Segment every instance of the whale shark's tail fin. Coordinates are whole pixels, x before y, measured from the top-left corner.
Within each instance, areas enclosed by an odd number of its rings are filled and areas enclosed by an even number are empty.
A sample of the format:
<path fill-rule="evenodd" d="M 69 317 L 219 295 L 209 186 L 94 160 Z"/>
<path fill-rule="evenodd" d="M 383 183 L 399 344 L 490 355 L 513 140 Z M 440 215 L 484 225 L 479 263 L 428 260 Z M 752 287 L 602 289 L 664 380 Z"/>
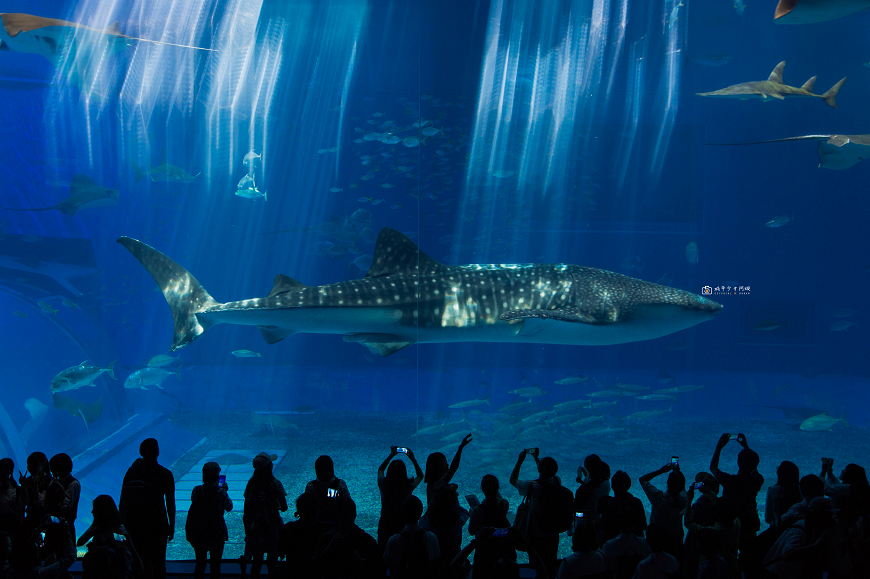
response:
<path fill-rule="evenodd" d="M 825 103 L 834 108 L 838 108 L 837 107 L 835 100 L 836 95 L 847 78 L 844 77 L 830 89 L 825 93 L 821 95 Z"/>
<path fill-rule="evenodd" d="M 197 319 L 197 314 L 211 307 L 220 305 L 186 269 L 170 258 L 144 243 L 128 237 L 120 237 L 117 241 L 138 259 L 155 281 L 162 292 L 171 310 L 174 320 L 174 338 L 171 350 L 176 350 L 190 343 L 213 324 Z"/>

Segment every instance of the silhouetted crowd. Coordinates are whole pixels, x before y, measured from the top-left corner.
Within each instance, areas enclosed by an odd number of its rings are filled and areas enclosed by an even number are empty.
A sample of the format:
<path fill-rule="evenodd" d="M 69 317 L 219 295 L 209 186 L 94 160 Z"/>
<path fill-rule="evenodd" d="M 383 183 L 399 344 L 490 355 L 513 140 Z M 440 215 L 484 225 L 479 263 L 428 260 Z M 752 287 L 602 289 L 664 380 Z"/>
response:
<path fill-rule="evenodd" d="M 243 576 L 259 577 L 264 563 L 270 577 L 332 579 L 448 579 L 452 578 L 507 579 L 519 578 L 518 552 L 525 552 L 537 578 L 640 579 L 664 578 L 707 579 L 856 579 L 870 577 L 870 489 L 864 468 L 850 463 L 835 477 L 832 458 L 822 458 L 821 473 L 801 476 L 795 463 L 783 461 L 776 470 L 777 481 L 767 489 L 764 518 L 769 527 L 762 532 L 756 498 L 764 484 L 757 453 L 750 449 L 744 435 L 722 434 L 707 472 L 698 472 L 689 485 L 676 457 L 660 468 L 636 479 L 652 505 L 650 513 L 630 491 L 633 479 L 624 471 L 615 472 L 594 453 L 578 468 L 576 492 L 562 484 L 556 459 L 539 456 L 538 448 L 522 450 L 508 480 L 522 498 L 509 520 L 510 503 L 501 495 L 499 478 L 489 473 L 481 479 L 482 501 L 474 494 L 465 495 L 469 510 L 460 505 L 457 485 L 451 482 L 459 467 L 463 449 L 473 441 L 470 434 L 463 439 L 450 463 L 440 451 L 429 455 L 424 473 L 411 450 L 394 446 L 378 469 L 377 483 L 382 503 L 376 539 L 355 524 L 356 506 L 346 483 L 336 476 L 332 459 L 324 455 L 315 460 L 315 477 L 296 500 L 294 520 L 284 524 L 280 513 L 288 510 L 286 491 L 272 472 L 275 456 L 261 453 L 252 459 L 253 472 L 244 492 L 245 553 L 238 559 Z M 110 495 L 100 495 L 92 501 L 93 524 L 77 537 L 75 527 L 80 490 L 69 455 L 32 453 L 16 482 L 12 459 L 0 459 L 0 578 L 66 578 L 76 557 L 76 544 L 89 547 L 82 561 L 84 578 L 165 578 L 166 545 L 175 535 L 175 483 L 170 471 L 158 464 L 158 441 L 148 438 L 140 444 L 140 457 L 126 471 L 118 505 Z M 234 509 L 219 464 L 210 461 L 202 467 L 202 485 L 194 487 L 184 529 L 196 556 L 195 577 L 219 578 L 224 545 L 229 538 L 223 514 Z M 735 474 L 719 469 L 720 451 L 732 440 L 741 445 Z M 536 461 L 538 477 L 532 480 L 519 479 L 522 464 L 529 455 Z M 562 533 L 570 535 L 573 553 L 561 561 L 557 556 Z M 426 505 L 413 494 L 420 482 L 425 484 Z M 668 474 L 663 490 L 652 483 L 655 477 Z M 403 456 L 414 466 L 414 476 L 409 476 Z M 463 546 L 465 526 L 471 539 Z"/>

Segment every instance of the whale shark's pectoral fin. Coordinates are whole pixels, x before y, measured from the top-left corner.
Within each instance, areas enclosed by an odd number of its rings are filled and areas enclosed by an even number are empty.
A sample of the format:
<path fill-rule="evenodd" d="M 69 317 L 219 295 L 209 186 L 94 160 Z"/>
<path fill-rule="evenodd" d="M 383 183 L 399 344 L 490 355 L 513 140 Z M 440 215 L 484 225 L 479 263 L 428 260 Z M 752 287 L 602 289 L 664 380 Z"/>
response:
<path fill-rule="evenodd" d="M 274 326 L 258 326 L 258 328 L 261 332 L 266 343 L 271 345 L 278 342 L 295 333 L 295 331 L 289 328 Z"/>
<path fill-rule="evenodd" d="M 582 313 L 578 308 L 563 308 L 565 309 L 547 310 L 534 309 L 522 310 L 510 310 L 505 312 L 500 315 L 500 319 L 506 321 L 531 318 L 546 319 L 569 322 L 576 322 L 590 324 L 601 324 L 602 322 L 592 316 Z M 519 334 L 523 334 L 522 330 Z"/>
<path fill-rule="evenodd" d="M 399 336 L 391 334 L 375 333 L 360 333 L 356 334 L 349 334 L 344 336 L 344 342 L 357 342 L 367 346 L 372 353 L 376 353 L 383 357 L 388 356 L 412 344 L 414 342 L 406 341 Z"/>

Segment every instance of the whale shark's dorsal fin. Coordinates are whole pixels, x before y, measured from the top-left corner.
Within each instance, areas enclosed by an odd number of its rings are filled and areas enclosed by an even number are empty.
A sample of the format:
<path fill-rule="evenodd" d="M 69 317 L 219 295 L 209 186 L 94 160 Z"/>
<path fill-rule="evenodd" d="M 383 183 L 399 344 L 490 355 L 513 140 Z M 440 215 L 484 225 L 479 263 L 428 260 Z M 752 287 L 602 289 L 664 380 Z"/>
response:
<path fill-rule="evenodd" d="M 365 277 L 370 278 L 399 274 L 417 273 L 422 274 L 432 273 L 442 268 L 448 267 L 430 257 L 419 249 L 417 245 L 406 236 L 400 232 L 390 228 L 383 228 L 377 237 L 372 264 Z"/>
<path fill-rule="evenodd" d="M 783 84 L 782 74 L 786 62 L 782 60 L 775 68 L 769 76 L 768 81 Z"/>
<path fill-rule="evenodd" d="M 282 274 L 278 274 L 275 279 L 273 288 L 267 297 L 273 297 L 277 295 L 306 288 L 309 287 L 304 284 L 294 279 Z"/>

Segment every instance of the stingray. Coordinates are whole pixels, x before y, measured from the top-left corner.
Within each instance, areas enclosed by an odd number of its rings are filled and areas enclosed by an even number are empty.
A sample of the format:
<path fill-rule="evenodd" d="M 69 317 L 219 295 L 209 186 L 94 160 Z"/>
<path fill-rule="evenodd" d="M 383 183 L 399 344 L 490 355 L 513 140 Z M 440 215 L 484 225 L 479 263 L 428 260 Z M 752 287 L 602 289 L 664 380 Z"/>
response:
<path fill-rule="evenodd" d="M 842 17 L 865 10 L 870 6 L 870 0 L 779 0 L 774 17 L 774 22 L 778 24 L 800 24 L 822 22 Z"/>
<path fill-rule="evenodd" d="M 79 416 L 83 419 L 88 435 L 90 435 L 88 425 L 98 420 L 101 415 L 103 408 L 102 397 L 91 403 L 84 403 L 74 398 L 54 393 L 52 396 L 53 405 L 56 409 L 68 411 L 72 416 Z"/>
<path fill-rule="evenodd" d="M 64 214 L 75 215 L 78 210 L 96 207 L 118 205 L 119 191 L 99 186 L 90 178 L 85 175 L 79 174 L 73 178 L 70 187 L 70 196 L 66 199 L 55 205 L 49 207 L 35 208 L 22 208 L 0 207 L 0 208 L 15 211 L 40 211 L 57 210 Z"/>
<path fill-rule="evenodd" d="M 713 145 L 745 145 L 792 141 L 811 140 L 819 141 L 818 146 L 819 167 L 837 170 L 846 169 L 870 157 L 870 134 L 859 135 L 821 134 L 819 135 L 808 135 L 761 141 L 738 143 L 709 143 Z"/>

